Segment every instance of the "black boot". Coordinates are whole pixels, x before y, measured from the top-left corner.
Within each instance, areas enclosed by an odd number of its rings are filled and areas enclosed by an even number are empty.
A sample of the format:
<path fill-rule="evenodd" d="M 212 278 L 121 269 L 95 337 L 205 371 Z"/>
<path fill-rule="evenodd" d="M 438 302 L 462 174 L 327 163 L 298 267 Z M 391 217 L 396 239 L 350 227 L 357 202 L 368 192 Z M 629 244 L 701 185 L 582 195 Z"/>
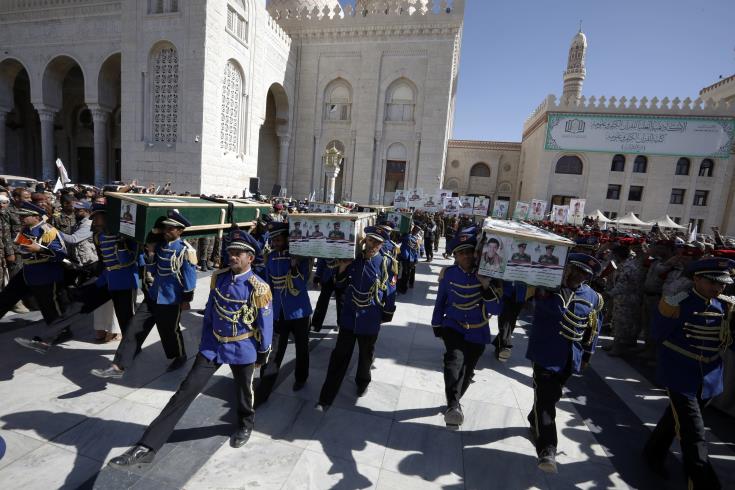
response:
<path fill-rule="evenodd" d="M 120 456 L 116 457 L 109 461 L 109 466 L 121 469 L 127 469 L 131 466 L 143 464 L 150 464 L 153 460 L 155 456 L 155 452 L 152 450 L 142 445 L 136 445 Z"/>
<path fill-rule="evenodd" d="M 230 444 L 232 448 L 239 448 L 247 443 L 251 435 L 252 429 L 250 428 L 242 427 L 237 430 L 232 436 Z"/>

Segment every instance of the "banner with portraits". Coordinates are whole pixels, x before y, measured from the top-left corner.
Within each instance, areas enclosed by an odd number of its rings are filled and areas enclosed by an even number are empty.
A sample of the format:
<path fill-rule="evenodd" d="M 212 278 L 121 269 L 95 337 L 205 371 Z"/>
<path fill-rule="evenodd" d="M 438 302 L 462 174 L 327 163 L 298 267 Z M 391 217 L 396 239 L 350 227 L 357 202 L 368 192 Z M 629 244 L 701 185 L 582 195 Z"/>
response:
<path fill-rule="evenodd" d="M 427 195 L 423 202 L 421 209 L 426 212 L 431 213 L 435 213 L 441 211 L 441 205 L 442 201 L 435 195 Z"/>
<path fill-rule="evenodd" d="M 566 224 L 567 220 L 567 216 L 569 211 L 569 205 L 553 205 L 552 207 L 551 220 L 556 224 Z"/>
<path fill-rule="evenodd" d="M 459 216 L 460 210 L 460 197 L 445 197 L 443 201 L 443 208 L 446 215 L 454 217 Z"/>
<path fill-rule="evenodd" d="M 409 189 L 406 194 L 408 209 L 422 209 L 425 198 L 423 189 L 418 188 L 416 189 Z"/>
<path fill-rule="evenodd" d="M 547 202 L 543 200 L 533 199 L 531 203 L 530 213 L 529 211 L 528 219 L 532 221 L 541 221 L 545 219 L 546 210 L 547 206 Z"/>
<path fill-rule="evenodd" d="M 490 203 L 490 198 L 486 197 L 474 197 L 473 215 L 476 216 L 487 217 L 488 215 Z"/>
<path fill-rule="evenodd" d="M 335 203 L 309 202 L 308 209 L 308 213 L 330 213 L 334 214 L 339 213 L 349 213 L 349 209 L 345 207 Z"/>
<path fill-rule="evenodd" d="M 358 246 L 364 237 L 364 228 L 375 223 L 375 214 L 367 213 L 344 215 L 333 215 L 303 214 L 293 215 L 289 223 L 289 250 L 292 255 L 310 257 L 355 259 Z"/>
<path fill-rule="evenodd" d="M 567 219 L 570 224 L 582 225 L 585 217 L 584 212 L 586 201 L 585 199 L 570 199 L 569 210 Z"/>
<path fill-rule="evenodd" d="M 474 207 L 474 197 L 470 196 L 460 196 L 459 199 L 460 204 L 459 205 L 459 214 L 462 216 L 472 216 Z"/>
<path fill-rule="evenodd" d="M 407 191 L 401 189 L 397 189 L 394 194 L 393 204 L 396 209 L 408 209 L 408 203 L 406 193 Z"/>
<path fill-rule="evenodd" d="M 519 221 L 526 220 L 528 216 L 530 207 L 529 203 L 520 201 L 516 202 L 515 209 L 513 215 L 513 220 Z"/>
<path fill-rule="evenodd" d="M 501 200 L 496 200 L 493 207 L 492 217 L 496 219 L 508 219 L 509 201 Z"/>
<path fill-rule="evenodd" d="M 560 287 L 569 249 L 574 245 L 572 241 L 540 228 L 524 223 L 488 218 L 484 221 L 482 235 L 477 247 L 479 274 L 507 281 L 519 281 L 530 285 L 553 288 Z"/>

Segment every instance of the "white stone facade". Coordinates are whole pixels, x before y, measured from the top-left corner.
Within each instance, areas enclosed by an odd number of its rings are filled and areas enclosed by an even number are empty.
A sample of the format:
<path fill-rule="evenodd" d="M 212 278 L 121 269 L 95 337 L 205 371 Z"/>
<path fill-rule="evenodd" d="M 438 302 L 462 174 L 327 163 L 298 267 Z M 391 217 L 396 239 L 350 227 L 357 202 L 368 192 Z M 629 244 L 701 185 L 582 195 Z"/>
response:
<path fill-rule="evenodd" d="M 490 178 L 478 179 L 471 177 L 473 167 L 479 162 L 508 161 L 513 169 L 512 191 L 511 200 L 529 201 L 533 199 L 542 199 L 554 204 L 566 204 L 570 198 L 585 198 L 587 213 L 599 209 L 611 217 L 619 217 L 632 212 L 645 221 L 668 215 L 684 226 L 696 226 L 700 232 L 710 232 L 710 227 L 717 226 L 724 234 L 735 235 L 735 157 L 719 158 L 625 154 L 587 151 L 559 151 L 546 149 L 547 123 L 549 114 L 613 115 L 623 118 L 633 116 L 660 116 L 678 118 L 714 118 L 735 119 L 735 76 L 724 79 L 702 90 L 698 99 L 586 97 L 581 92 L 586 73 L 585 60 L 588 38 L 579 31 L 572 40 L 564 78 L 564 89 L 560 98 L 549 95 L 524 124 L 521 143 L 450 141 L 443 186 L 459 193 L 484 194 L 495 198 L 502 195 L 496 167 L 490 163 Z M 558 167 L 560 160 L 566 157 L 573 160 L 566 160 Z M 573 169 L 565 163 L 572 161 Z"/>
<path fill-rule="evenodd" d="M 512 201 L 517 199 L 519 189 L 517 184 L 520 165 L 521 144 L 512 142 L 450 140 L 448 146 L 447 164 L 445 172 L 443 189 L 448 189 L 459 195 L 478 195 L 490 197 L 492 202 L 498 199 Z"/>
<path fill-rule="evenodd" d="M 365 201 L 386 199 L 386 168 L 403 163 L 402 186 L 435 188 L 441 179 L 454 108 L 464 2 L 411 2 L 395 0 L 369 3 L 363 10 L 341 9 L 335 0 L 275 0 L 267 11 L 265 0 L 0 0 L 0 171 L 54 179 L 54 159 L 62 158 L 75 180 L 102 184 L 115 178 L 138 179 L 141 184 L 172 182 L 174 190 L 239 195 L 252 177 L 260 177 L 260 190 L 267 194 L 276 183 L 298 198 L 325 192 L 321 157 L 330 141 L 340 147 L 345 159 L 337 184 L 338 198 Z"/>

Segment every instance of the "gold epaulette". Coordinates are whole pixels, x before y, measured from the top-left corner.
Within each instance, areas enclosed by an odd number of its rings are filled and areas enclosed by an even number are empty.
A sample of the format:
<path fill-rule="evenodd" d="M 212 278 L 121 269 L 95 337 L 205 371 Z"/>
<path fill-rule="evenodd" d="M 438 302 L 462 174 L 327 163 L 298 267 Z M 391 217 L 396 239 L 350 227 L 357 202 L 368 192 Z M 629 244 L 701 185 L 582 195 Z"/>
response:
<path fill-rule="evenodd" d="M 41 244 L 46 245 L 50 244 L 58 235 L 58 230 L 52 226 L 48 224 L 44 223 L 42 226 L 44 231 L 43 235 L 41 237 Z"/>
<path fill-rule="evenodd" d="M 680 310 L 680 303 L 689 296 L 689 292 L 682 292 L 672 296 L 664 297 L 660 300 L 658 308 L 661 315 L 666 318 L 679 318 Z"/>
<path fill-rule="evenodd" d="M 196 249 L 186 241 L 183 241 L 185 248 L 185 254 L 186 260 L 196 267 L 198 261 L 197 256 Z"/>
<path fill-rule="evenodd" d="M 252 295 L 253 305 L 258 308 L 265 308 L 272 300 L 272 293 L 268 284 L 259 279 L 256 275 L 252 274 L 248 279 L 248 281 L 253 287 L 254 290 Z"/>
<path fill-rule="evenodd" d="M 534 297 L 535 296 L 536 288 L 537 287 L 533 286 L 528 285 L 526 289 L 525 299 L 526 301 L 529 299 Z"/>
<path fill-rule="evenodd" d="M 211 278 L 210 289 L 214 289 L 216 286 L 216 282 L 218 278 L 218 276 L 224 273 L 229 272 L 230 272 L 230 268 L 226 266 L 226 268 L 218 270 L 217 270 L 212 274 Z"/>
<path fill-rule="evenodd" d="M 735 296 L 730 296 L 722 294 L 718 296 L 718 300 L 724 303 L 727 303 L 731 308 L 735 303 Z"/>

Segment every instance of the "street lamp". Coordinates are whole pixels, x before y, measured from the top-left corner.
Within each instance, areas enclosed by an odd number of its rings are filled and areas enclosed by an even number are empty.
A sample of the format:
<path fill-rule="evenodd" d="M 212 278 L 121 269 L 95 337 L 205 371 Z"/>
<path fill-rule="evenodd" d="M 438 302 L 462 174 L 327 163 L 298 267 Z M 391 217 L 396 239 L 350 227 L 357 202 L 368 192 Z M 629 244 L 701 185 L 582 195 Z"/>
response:
<path fill-rule="evenodd" d="M 334 203 L 335 197 L 335 187 L 336 179 L 340 171 L 343 160 L 343 154 L 338 150 L 334 144 L 329 148 L 328 148 L 323 156 L 323 163 L 328 183 L 327 189 L 328 195 L 326 200 L 330 203 Z"/>

